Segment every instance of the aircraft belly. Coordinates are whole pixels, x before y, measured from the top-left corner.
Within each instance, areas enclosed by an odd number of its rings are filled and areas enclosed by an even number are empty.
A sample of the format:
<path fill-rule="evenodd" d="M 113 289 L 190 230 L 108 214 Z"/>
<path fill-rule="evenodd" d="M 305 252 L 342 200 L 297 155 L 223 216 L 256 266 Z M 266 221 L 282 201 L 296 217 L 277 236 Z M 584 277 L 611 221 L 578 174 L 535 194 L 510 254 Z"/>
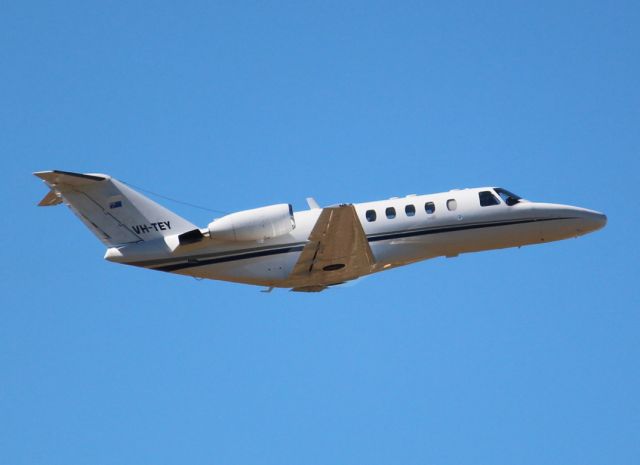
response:
<path fill-rule="evenodd" d="M 270 256 L 250 258 L 220 263 L 205 264 L 174 271 L 176 273 L 201 278 L 245 283 L 268 286 L 287 287 L 285 283 L 301 252 L 297 251 Z"/>
<path fill-rule="evenodd" d="M 416 237 L 400 239 L 395 239 L 371 243 L 371 248 L 377 264 L 381 266 L 388 264 L 400 264 L 409 263 L 434 257 L 438 255 L 433 246 L 433 237 L 422 236 L 424 237 Z"/>

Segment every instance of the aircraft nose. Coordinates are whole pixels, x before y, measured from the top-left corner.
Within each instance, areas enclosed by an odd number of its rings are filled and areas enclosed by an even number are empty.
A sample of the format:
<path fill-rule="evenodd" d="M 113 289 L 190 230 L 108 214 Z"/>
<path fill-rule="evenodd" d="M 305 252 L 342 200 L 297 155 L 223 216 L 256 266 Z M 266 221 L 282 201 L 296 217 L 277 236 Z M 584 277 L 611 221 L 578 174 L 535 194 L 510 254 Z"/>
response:
<path fill-rule="evenodd" d="M 607 221 L 607 216 L 604 214 L 593 210 L 579 209 L 580 225 L 580 229 L 585 233 L 594 231 L 598 230 L 602 228 L 606 225 Z"/>
<path fill-rule="evenodd" d="M 541 220 L 539 223 L 543 240 L 550 241 L 563 239 L 580 236 L 596 231 L 604 227 L 607 222 L 607 217 L 602 213 L 596 211 L 574 206 L 557 204 L 536 204 L 531 207 L 533 212 L 536 212 Z"/>

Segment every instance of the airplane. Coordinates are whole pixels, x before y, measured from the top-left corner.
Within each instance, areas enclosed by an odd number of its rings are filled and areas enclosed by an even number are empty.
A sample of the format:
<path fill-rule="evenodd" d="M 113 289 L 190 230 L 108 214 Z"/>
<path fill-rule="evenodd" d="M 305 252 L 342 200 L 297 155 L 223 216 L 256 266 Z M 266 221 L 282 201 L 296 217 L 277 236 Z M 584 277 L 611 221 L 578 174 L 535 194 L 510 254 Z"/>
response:
<path fill-rule="evenodd" d="M 317 292 L 364 276 L 435 257 L 453 257 L 466 253 L 543 243 L 581 236 L 604 227 L 608 219 L 603 213 L 573 206 L 531 202 L 501 187 L 481 187 L 424 195 L 412 195 L 365 203 L 333 205 L 321 208 L 313 198 L 307 198 L 309 210 L 294 212 L 290 204 L 284 203 L 232 213 L 214 220 L 204 228 L 200 228 L 112 177 L 104 174 L 70 172 L 56 170 L 33 173 L 46 183 L 50 190 L 38 205 L 49 206 L 65 203 L 78 217 L 107 247 L 104 259 L 113 262 L 194 277 L 264 286 L 267 293 L 276 288 L 287 288 L 302 292 Z"/>

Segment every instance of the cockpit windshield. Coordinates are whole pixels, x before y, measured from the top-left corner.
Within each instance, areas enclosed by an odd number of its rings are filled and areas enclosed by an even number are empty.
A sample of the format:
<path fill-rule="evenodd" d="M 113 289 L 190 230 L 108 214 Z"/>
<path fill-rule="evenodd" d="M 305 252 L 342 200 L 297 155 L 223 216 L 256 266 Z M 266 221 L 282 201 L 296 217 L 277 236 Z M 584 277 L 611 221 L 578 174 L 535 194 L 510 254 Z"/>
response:
<path fill-rule="evenodd" d="M 499 195 L 506 204 L 510 206 L 514 205 L 520 202 L 521 198 L 521 197 L 505 189 L 501 188 L 494 188 L 495 192 Z"/>

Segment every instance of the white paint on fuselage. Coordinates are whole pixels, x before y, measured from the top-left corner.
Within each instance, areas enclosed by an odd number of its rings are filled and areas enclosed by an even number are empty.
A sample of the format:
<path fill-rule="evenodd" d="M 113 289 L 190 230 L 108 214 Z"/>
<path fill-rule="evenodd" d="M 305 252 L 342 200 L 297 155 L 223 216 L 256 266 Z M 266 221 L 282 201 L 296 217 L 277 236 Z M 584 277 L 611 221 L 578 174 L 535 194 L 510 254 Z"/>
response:
<path fill-rule="evenodd" d="M 410 196 L 379 201 L 354 204 L 376 261 L 374 272 L 440 256 L 453 256 L 463 253 L 533 244 L 575 237 L 602 228 L 607 220 L 603 214 L 591 210 L 563 205 L 536 203 L 523 200 L 511 207 L 502 201 L 497 205 L 480 207 L 479 192 L 494 190 L 487 187 L 451 191 L 437 194 Z M 196 244 L 175 248 L 175 238 L 168 238 L 109 249 L 105 258 L 112 261 L 151 268 L 192 261 L 195 266 L 168 271 L 190 276 L 277 287 L 291 287 L 295 284 L 287 280 L 320 214 L 320 208 L 295 213 L 296 228 L 288 234 L 262 242 L 221 242 L 208 239 Z M 293 251 L 250 257 L 253 253 L 292 246 Z M 436 204 L 434 213 L 427 213 L 424 206 L 428 201 Z M 376 221 L 368 221 L 365 214 L 369 210 L 376 211 Z M 404 210 L 409 204 L 415 208 L 415 215 L 409 217 Z M 449 199 L 455 200 L 457 207 L 453 212 L 446 207 Z M 387 218 L 386 208 L 395 208 L 395 218 Z M 238 259 L 241 254 L 248 254 L 248 258 Z M 236 257 L 227 261 L 224 257 Z"/>

